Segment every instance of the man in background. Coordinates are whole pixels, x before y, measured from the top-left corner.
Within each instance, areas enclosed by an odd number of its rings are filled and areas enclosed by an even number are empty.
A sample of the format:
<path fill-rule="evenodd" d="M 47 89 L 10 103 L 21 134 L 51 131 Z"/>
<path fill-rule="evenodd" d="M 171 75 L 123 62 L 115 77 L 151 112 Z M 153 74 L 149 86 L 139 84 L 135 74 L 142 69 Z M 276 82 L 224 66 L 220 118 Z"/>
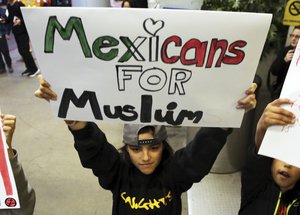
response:
<path fill-rule="evenodd" d="M 0 74 L 5 72 L 8 70 L 11 74 L 13 72 L 12 65 L 12 61 L 10 56 L 9 51 L 7 40 L 9 39 L 10 29 L 8 22 L 7 16 L 5 15 L 6 11 L 5 9 L 0 7 L 0 54 Z M 5 64 L 6 62 L 7 70 L 5 68 Z M 3 58 L 4 56 L 5 63 L 4 64 Z"/>
<path fill-rule="evenodd" d="M 8 16 L 9 23 L 10 23 L 12 27 L 12 31 L 15 37 L 19 53 L 23 58 L 26 68 L 26 69 L 22 74 L 23 76 L 34 77 L 40 73 L 40 71 L 37 67 L 33 57 L 30 50 L 30 41 L 29 37 L 20 8 L 26 5 L 22 4 L 24 3 L 14 0 L 8 0 L 7 4 Z"/>

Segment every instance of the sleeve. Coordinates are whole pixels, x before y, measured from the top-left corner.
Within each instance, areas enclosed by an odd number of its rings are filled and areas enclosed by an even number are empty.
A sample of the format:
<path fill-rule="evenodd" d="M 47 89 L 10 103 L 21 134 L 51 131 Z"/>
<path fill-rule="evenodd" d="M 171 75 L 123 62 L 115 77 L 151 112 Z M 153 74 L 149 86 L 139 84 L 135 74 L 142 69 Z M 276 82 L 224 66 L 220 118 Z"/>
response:
<path fill-rule="evenodd" d="M 287 52 L 291 49 L 293 49 L 290 47 L 286 47 L 285 49 L 281 50 L 278 54 L 276 58 L 273 62 L 270 68 L 270 72 L 274 75 L 279 77 L 281 80 L 284 76 L 285 77 L 287 71 L 290 64 L 284 61 L 284 58 Z"/>
<path fill-rule="evenodd" d="M 25 175 L 21 164 L 18 160 L 18 155 L 16 151 L 14 149 L 15 155 L 15 157 L 10 161 L 14 176 L 17 189 L 20 203 L 20 209 L 18 209 L 10 210 L 12 215 L 31 215 L 33 214 L 36 200 L 35 190 L 31 187 Z"/>
<path fill-rule="evenodd" d="M 177 151 L 174 155 L 173 163 L 172 172 L 173 177 L 177 179 L 177 184 L 182 182 L 187 183 L 192 183 L 199 182 L 204 176 L 208 174 L 218 155 L 220 151 L 226 142 L 227 136 L 231 133 L 232 129 L 230 131 L 226 131 L 220 128 L 201 128 L 197 133 L 194 138 L 187 146 L 182 149 Z"/>
<path fill-rule="evenodd" d="M 15 3 L 18 3 L 18 10 L 16 16 L 20 19 L 21 19 L 22 22 L 24 22 L 23 16 L 21 11 L 21 7 L 25 7 L 25 6 L 21 1 Z"/>
<path fill-rule="evenodd" d="M 6 17 L 6 13 L 5 12 L 3 17 L 5 18 L 5 25 L 4 23 L 5 30 L 5 34 L 8 34 L 9 35 L 11 31 L 11 25 L 9 24 L 9 20 L 7 16 Z"/>
<path fill-rule="evenodd" d="M 10 5 L 8 5 L 7 8 L 7 12 L 6 16 L 7 14 L 8 23 L 11 27 L 13 24 L 13 20 L 14 14 L 13 16 L 12 10 Z"/>
<path fill-rule="evenodd" d="M 262 156 L 257 154 L 255 148 L 254 142 L 249 148 L 247 156 L 246 164 L 242 171 L 241 182 L 242 185 L 241 190 L 241 203 L 240 210 L 243 210 L 248 204 L 252 202 L 261 191 L 272 181 L 271 170 L 271 164 L 273 159 L 268 157 Z"/>
<path fill-rule="evenodd" d="M 95 123 L 89 122 L 86 127 L 78 131 L 74 131 L 70 130 L 74 137 L 75 145 L 74 145 L 79 155 L 80 160 L 83 167 L 88 168 L 92 170 L 95 176 L 97 176 L 100 184 L 104 189 L 112 189 L 112 184 L 114 181 L 120 168 L 120 155 L 116 148 L 113 145 L 109 144 L 104 133 L 101 131 Z"/>

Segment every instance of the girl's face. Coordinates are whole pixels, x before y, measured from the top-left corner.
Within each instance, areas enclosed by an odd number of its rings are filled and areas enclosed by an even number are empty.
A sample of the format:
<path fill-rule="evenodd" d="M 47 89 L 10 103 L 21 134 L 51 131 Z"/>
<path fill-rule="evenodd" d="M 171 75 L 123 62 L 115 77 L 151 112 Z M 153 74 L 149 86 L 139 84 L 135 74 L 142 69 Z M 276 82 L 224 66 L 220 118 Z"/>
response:
<path fill-rule="evenodd" d="M 163 147 L 163 143 L 160 143 L 156 144 L 150 144 L 146 145 L 138 146 L 127 145 L 127 150 L 129 154 L 131 161 L 136 168 L 141 172 L 146 175 L 152 174 L 160 163 L 162 158 Z M 138 140 L 142 140 L 153 139 L 153 132 L 151 131 L 147 131 L 149 132 L 139 134 L 138 136 Z"/>
<path fill-rule="evenodd" d="M 300 168 L 287 164 L 285 162 L 275 159 L 274 159 L 272 163 L 272 169 L 271 167 L 273 180 L 275 181 L 275 182 L 280 188 L 282 192 L 285 192 L 293 188 L 297 182 L 300 178 Z"/>

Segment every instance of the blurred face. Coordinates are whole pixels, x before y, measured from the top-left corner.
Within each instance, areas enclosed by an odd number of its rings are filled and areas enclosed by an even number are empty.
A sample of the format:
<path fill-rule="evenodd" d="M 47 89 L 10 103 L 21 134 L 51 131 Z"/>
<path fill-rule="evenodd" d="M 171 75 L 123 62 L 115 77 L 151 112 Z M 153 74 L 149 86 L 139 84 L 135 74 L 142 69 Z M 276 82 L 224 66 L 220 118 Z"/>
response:
<path fill-rule="evenodd" d="M 127 1 L 125 1 L 123 5 L 123 8 L 130 8 L 130 3 Z"/>
<path fill-rule="evenodd" d="M 8 0 L 7 3 L 12 4 L 17 0 Z"/>
<path fill-rule="evenodd" d="M 298 41 L 300 37 L 300 29 L 294 29 L 292 33 L 290 35 L 290 45 L 295 48 L 297 45 Z"/>
<path fill-rule="evenodd" d="M 135 146 L 127 145 L 127 150 L 129 154 L 131 161 L 136 168 L 141 172 L 146 175 L 152 174 L 156 168 L 160 163 L 162 158 L 163 147 L 163 143 L 158 143 L 160 144 L 151 144 L 139 146 Z M 138 135 L 138 140 L 142 140 L 153 139 L 153 132 L 151 131 L 147 131 L 149 132 L 143 133 Z"/>
<path fill-rule="evenodd" d="M 291 189 L 295 186 L 296 182 L 300 179 L 300 168 L 295 167 L 284 162 L 276 159 L 274 159 L 272 163 L 272 176 L 277 185 L 279 186 L 282 192 L 286 192 L 286 191 Z"/>

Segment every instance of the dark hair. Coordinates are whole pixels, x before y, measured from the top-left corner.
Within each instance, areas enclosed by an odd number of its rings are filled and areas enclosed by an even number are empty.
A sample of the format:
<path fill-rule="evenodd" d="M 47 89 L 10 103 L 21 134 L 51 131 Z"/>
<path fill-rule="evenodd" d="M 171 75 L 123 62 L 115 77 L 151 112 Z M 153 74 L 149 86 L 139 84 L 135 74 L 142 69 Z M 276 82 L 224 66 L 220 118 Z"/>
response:
<path fill-rule="evenodd" d="M 154 128 L 151 126 L 146 126 L 142 128 L 141 128 L 138 133 L 141 134 L 142 133 L 146 133 L 151 131 L 154 132 Z"/>
<path fill-rule="evenodd" d="M 122 5 L 120 6 L 124 7 L 124 3 L 127 2 L 129 2 L 130 7 L 133 8 L 148 8 L 148 1 L 146 0 L 123 0 Z"/>

